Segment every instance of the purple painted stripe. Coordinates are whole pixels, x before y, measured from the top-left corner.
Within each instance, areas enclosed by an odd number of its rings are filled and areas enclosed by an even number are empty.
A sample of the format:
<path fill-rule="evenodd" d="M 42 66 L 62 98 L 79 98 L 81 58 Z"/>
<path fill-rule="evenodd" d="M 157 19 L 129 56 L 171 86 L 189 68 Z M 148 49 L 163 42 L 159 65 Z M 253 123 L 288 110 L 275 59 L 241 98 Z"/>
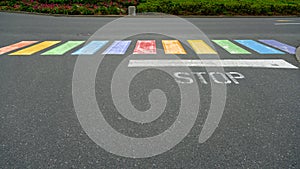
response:
<path fill-rule="evenodd" d="M 104 54 L 125 54 L 125 53 L 131 42 L 132 41 L 129 40 L 125 41 L 114 41 L 112 45 L 107 48 L 103 53 Z"/>
<path fill-rule="evenodd" d="M 292 46 L 285 44 L 275 40 L 258 40 L 261 42 L 276 48 L 286 52 L 290 54 L 295 54 L 296 48 Z"/>

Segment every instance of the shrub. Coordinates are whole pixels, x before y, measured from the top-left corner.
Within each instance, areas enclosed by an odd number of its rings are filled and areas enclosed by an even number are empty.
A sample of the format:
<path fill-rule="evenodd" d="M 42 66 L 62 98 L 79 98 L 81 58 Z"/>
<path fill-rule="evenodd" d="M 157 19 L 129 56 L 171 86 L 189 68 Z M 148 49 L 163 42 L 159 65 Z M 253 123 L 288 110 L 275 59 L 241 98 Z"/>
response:
<path fill-rule="evenodd" d="M 272 0 L 213 0 L 215 1 L 207 0 L 35 0 L 37 1 L 29 0 L 0 0 L 0 10 L 12 10 L 47 13 L 63 14 L 78 15 L 82 14 L 86 15 L 103 14 L 101 15 L 114 14 L 126 14 L 128 6 L 132 5 L 137 6 L 137 12 L 159 12 L 178 15 L 300 15 L 300 0 L 282 0 L 278 1 Z"/>
<path fill-rule="evenodd" d="M 265 0 L 216 0 L 212 1 L 208 0 L 198 0 L 200 1 L 192 0 L 148 0 L 147 2 L 141 3 L 137 6 L 137 12 L 160 12 L 172 14 L 178 14 L 185 15 L 189 14 L 204 15 L 300 15 L 300 0 L 283 0 L 281 1 Z"/>

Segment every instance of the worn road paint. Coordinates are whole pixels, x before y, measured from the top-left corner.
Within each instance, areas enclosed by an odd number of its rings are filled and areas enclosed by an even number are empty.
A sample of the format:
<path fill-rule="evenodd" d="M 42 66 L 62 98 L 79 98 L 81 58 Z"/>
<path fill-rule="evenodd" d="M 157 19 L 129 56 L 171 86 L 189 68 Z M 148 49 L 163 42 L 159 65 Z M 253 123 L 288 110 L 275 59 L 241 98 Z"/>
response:
<path fill-rule="evenodd" d="M 253 40 L 235 40 L 236 42 L 249 48 L 255 51 L 260 54 L 285 54 L 285 53 L 275 49 L 262 44 Z"/>
<path fill-rule="evenodd" d="M 192 47 L 196 54 L 217 54 L 217 52 L 213 49 L 206 43 L 202 40 L 187 40 L 191 47 Z"/>
<path fill-rule="evenodd" d="M 78 50 L 72 53 L 72 55 L 91 55 L 95 53 L 99 50 L 106 44 L 109 42 L 107 41 L 93 41 L 89 42 L 89 43 Z"/>
<path fill-rule="evenodd" d="M 56 44 L 62 42 L 60 41 L 45 41 L 40 43 L 29 47 L 15 52 L 8 55 L 31 55 L 40 51 L 47 48 L 52 46 Z"/>
<path fill-rule="evenodd" d="M 177 40 L 162 40 L 163 47 L 165 52 L 165 54 L 187 54 L 186 52 L 179 41 Z"/>
<path fill-rule="evenodd" d="M 130 60 L 128 66 L 129 67 L 242 67 L 263 68 L 270 68 L 293 69 L 297 69 L 299 68 L 281 59 L 255 59 L 257 60 L 251 59 L 243 59 L 237 60 L 233 59 L 219 60 L 214 60 L 211 59 L 207 60 Z"/>
<path fill-rule="evenodd" d="M 274 23 L 274 25 L 300 25 L 300 23 Z"/>
<path fill-rule="evenodd" d="M 295 53 L 295 56 L 298 62 L 300 63 L 300 46 L 298 46 Z"/>
<path fill-rule="evenodd" d="M 201 84 L 208 84 L 209 81 L 212 82 L 219 84 L 237 84 L 238 86 L 240 78 L 241 79 L 244 79 L 245 77 L 244 75 L 238 72 L 226 72 L 228 73 L 222 72 L 175 72 L 174 74 L 175 80 L 177 83 L 182 84 L 191 84 L 195 82 L 193 77 L 194 77 L 198 78 Z"/>
<path fill-rule="evenodd" d="M 292 46 L 285 44 L 275 40 L 258 40 L 261 42 L 276 48 L 286 52 L 290 54 L 295 54 L 296 48 Z"/>
<path fill-rule="evenodd" d="M 7 46 L 0 48 L 0 55 L 6 53 L 8 53 L 9 52 L 20 48 L 25 47 L 38 42 L 39 41 L 20 41 L 20 42 Z"/>
<path fill-rule="evenodd" d="M 278 22 L 290 22 L 294 20 L 292 20 L 275 20 Z"/>
<path fill-rule="evenodd" d="M 156 45 L 155 40 L 138 40 L 135 47 L 133 54 L 156 54 Z"/>
<path fill-rule="evenodd" d="M 227 51 L 231 54 L 251 54 L 251 53 L 244 49 L 236 45 L 228 40 L 211 40 L 215 43 Z"/>
<path fill-rule="evenodd" d="M 114 41 L 113 44 L 112 44 L 101 54 L 125 54 L 125 53 L 127 50 L 131 42 L 130 40 L 127 40 L 123 41 Z"/>
<path fill-rule="evenodd" d="M 41 54 L 42 55 L 62 55 L 74 48 L 80 45 L 86 41 L 69 41 L 57 47 L 47 51 Z"/>

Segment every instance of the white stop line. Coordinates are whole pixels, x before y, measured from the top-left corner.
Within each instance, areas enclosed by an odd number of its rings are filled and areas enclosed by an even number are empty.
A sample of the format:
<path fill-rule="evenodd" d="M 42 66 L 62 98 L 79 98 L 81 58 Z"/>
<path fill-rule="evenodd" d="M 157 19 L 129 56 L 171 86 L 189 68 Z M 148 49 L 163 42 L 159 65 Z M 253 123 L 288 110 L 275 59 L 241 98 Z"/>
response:
<path fill-rule="evenodd" d="M 261 60 L 254 59 L 250 59 L 234 60 L 230 59 L 222 60 L 213 60 L 207 59 L 209 60 L 130 60 L 128 66 L 129 67 L 240 67 L 261 68 L 267 68 L 288 69 L 297 69 L 299 68 L 289 63 L 282 59 L 259 59 Z"/>

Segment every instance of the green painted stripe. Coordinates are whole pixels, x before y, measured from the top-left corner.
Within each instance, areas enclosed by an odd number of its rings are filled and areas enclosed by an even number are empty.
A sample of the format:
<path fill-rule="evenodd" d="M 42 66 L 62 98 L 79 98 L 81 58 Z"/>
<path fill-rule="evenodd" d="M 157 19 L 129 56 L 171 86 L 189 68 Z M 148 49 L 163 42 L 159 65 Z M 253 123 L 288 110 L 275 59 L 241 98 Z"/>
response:
<path fill-rule="evenodd" d="M 251 53 L 244 49 L 236 45 L 228 40 L 211 40 L 215 43 L 227 51 L 232 54 L 251 54 Z"/>
<path fill-rule="evenodd" d="M 74 48 L 80 45 L 86 41 L 69 41 L 57 47 L 43 53 L 40 55 L 62 55 Z"/>

